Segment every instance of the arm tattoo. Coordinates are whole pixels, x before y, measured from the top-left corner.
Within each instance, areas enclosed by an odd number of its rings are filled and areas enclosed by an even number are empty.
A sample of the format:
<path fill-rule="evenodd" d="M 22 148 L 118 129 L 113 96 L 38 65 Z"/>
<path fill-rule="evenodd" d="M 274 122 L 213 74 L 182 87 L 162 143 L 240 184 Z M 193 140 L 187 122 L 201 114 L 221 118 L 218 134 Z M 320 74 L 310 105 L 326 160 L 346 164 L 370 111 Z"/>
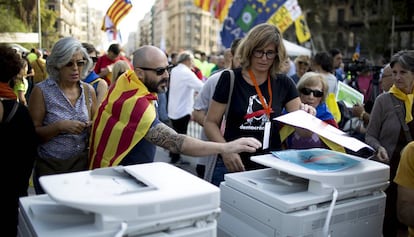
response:
<path fill-rule="evenodd" d="M 169 150 L 170 151 L 176 153 L 180 153 L 182 148 L 183 143 L 185 138 L 185 135 L 181 134 L 179 134 L 173 130 L 173 129 L 162 123 L 158 123 L 155 127 L 150 128 L 146 135 L 145 134 L 145 139 L 154 144 L 162 147 Z"/>

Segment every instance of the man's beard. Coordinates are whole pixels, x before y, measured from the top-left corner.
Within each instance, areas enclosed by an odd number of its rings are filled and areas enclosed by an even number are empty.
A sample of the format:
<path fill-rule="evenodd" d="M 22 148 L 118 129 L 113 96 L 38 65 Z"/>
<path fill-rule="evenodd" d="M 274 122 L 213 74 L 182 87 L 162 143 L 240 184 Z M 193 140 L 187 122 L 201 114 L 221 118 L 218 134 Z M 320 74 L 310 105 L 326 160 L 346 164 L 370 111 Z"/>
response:
<path fill-rule="evenodd" d="M 146 85 L 149 91 L 149 92 L 160 93 L 166 92 L 168 89 L 167 84 L 168 86 L 168 78 L 162 78 L 158 83 L 154 84 L 153 83 Z M 166 84 L 165 86 L 161 87 L 159 86 L 162 84 Z"/>

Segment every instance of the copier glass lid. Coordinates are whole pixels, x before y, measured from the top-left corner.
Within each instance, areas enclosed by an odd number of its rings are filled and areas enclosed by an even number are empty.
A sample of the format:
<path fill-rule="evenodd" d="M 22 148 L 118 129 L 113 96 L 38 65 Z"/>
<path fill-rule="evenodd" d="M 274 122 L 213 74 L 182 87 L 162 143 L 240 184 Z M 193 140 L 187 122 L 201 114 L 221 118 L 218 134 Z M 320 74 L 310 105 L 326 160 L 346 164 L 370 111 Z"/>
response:
<path fill-rule="evenodd" d="M 126 220 L 145 218 L 143 210 L 147 210 L 150 206 L 159 211 L 174 210 L 178 206 L 192 206 L 193 209 L 203 209 L 208 210 L 219 207 L 219 189 L 215 186 L 175 166 L 162 162 L 152 162 L 154 163 L 96 169 L 91 171 L 86 171 L 44 176 L 40 177 L 40 182 L 43 188 L 50 198 L 58 203 L 86 211 L 89 211 Z M 209 200 L 193 205 L 190 200 Z M 155 208 L 158 206 L 168 206 L 168 208 Z"/>

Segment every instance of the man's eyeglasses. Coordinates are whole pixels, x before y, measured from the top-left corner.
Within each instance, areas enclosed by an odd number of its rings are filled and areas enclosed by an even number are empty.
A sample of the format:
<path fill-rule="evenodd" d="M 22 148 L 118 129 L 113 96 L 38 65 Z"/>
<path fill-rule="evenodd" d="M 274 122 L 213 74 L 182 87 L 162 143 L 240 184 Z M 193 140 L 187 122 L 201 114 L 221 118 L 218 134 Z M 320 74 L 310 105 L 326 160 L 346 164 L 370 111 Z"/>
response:
<path fill-rule="evenodd" d="M 264 54 L 265 56 L 266 54 L 266 58 L 270 60 L 270 59 L 274 59 L 276 57 L 277 53 L 274 51 L 268 51 L 258 50 L 254 50 L 253 52 L 253 56 L 257 58 L 262 58 Z"/>
<path fill-rule="evenodd" d="M 298 64 L 301 65 L 309 66 L 309 63 L 307 62 L 302 61 L 298 61 Z"/>
<path fill-rule="evenodd" d="M 85 66 L 86 62 L 86 60 L 79 60 L 75 62 L 73 61 L 68 62 L 65 66 L 66 67 L 73 67 L 76 63 L 77 67 L 81 67 Z"/>
<path fill-rule="evenodd" d="M 324 92 L 319 90 L 314 90 L 307 88 L 303 88 L 299 90 L 301 91 L 300 92 L 305 95 L 311 95 L 309 94 L 313 93 L 313 96 L 316 97 L 322 97 L 324 94 Z"/>
<path fill-rule="evenodd" d="M 136 67 L 142 69 L 142 70 L 146 70 L 153 71 L 159 76 L 163 75 L 165 72 L 166 70 L 169 74 L 171 70 L 174 66 L 172 65 L 168 65 L 167 67 L 163 68 L 164 67 L 154 68 L 140 67 Z"/>

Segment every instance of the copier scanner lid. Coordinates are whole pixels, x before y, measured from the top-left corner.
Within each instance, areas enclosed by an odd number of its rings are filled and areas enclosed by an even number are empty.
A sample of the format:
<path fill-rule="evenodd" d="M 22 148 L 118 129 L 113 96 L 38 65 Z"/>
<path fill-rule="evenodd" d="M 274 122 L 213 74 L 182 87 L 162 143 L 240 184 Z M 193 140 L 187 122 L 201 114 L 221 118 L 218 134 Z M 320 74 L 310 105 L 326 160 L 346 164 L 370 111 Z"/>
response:
<path fill-rule="evenodd" d="M 340 189 L 344 189 L 361 187 L 373 184 L 387 182 L 389 178 L 389 167 L 386 165 L 375 161 L 364 159 L 359 157 L 330 150 L 317 148 L 312 149 L 296 150 L 289 150 L 276 152 L 283 155 L 292 156 L 302 153 L 316 153 L 322 151 L 339 159 L 343 157 L 347 159 L 352 159 L 356 161 L 354 165 L 342 170 L 331 172 L 323 172 L 313 169 L 304 167 L 294 162 L 286 161 L 290 159 L 283 160 L 271 154 L 256 156 L 251 157 L 251 160 L 261 164 L 289 174 L 309 180 L 317 182 Z M 327 163 L 325 165 L 329 166 L 331 164 Z"/>
<path fill-rule="evenodd" d="M 43 188 L 50 198 L 59 203 L 71 207 L 79 209 L 126 220 L 145 218 L 159 213 L 161 215 L 171 214 L 172 210 L 179 210 L 178 206 L 182 207 L 181 212 L 185 209 L 192 209 L 198 211 L 219 208 L 220 202 L 219 194 L 220 190 L 215 186 L 179 168 L 164 162 L 155 162 L 154 163 L 126 166 L 121 166 L 97 169 L 90 171 L 77 172 L 62 174 L 44 176 L 40 177 L 40 182 Z"/>

